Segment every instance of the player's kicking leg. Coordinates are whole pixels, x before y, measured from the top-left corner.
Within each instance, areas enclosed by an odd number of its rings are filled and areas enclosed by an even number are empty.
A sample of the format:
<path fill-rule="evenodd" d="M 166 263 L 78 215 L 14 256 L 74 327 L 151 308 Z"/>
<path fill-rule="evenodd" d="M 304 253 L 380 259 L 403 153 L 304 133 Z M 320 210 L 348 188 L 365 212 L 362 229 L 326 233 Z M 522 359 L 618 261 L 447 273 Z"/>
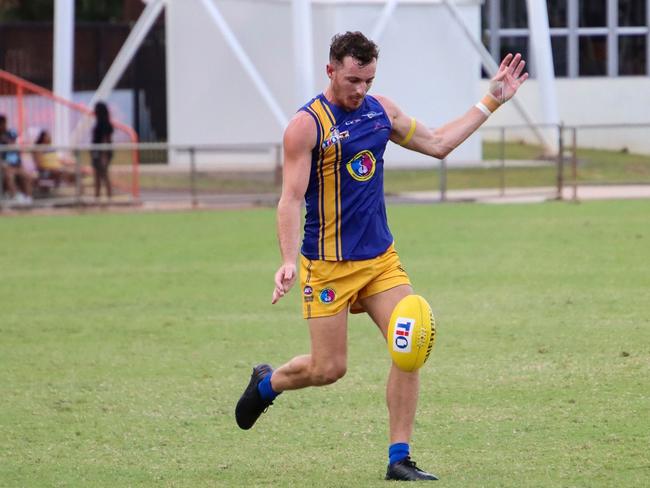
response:
<path fill-rule="evenodd" d="M 239 427 L 246 430 L 251 428 L 264 411 L 272 404 L 274 399 L 283 391 L 299 389 L 310 386 L 320 386 L 333 383 L 345 375 L 347 362 L 347 308 L 332 316 L 309 319 L 309 325 L 311 341 L 311 354 L 296 357 L 274 371 L 268 364 L 261 364 L 254 367 L 249 383 L 237 404 L 235 411 L 236 420 Z"/>
<path fill-rule="evenodd" d="M 419 375 L 417 370 L 413 372 L 405 372 L 398 369 L 395 365 L 391 364 L 386 393 L 386 399 L 389 412 L 390 438 L 388 466 L 386 476 L 386 480 L 402 480 L 406 481 L 421 480 L 438 480 L 436 476 L 419 469 L 410 457 L 410 448 L 409 444 L 413 429 L 419 390 Z M 413 293 L 411 286 L 407 285 L 401 285 L 360 300 L 361 304 L 381 330 L 382 334 L 386 337 L 391 314 L 398 302 L 404 297 Z"/>

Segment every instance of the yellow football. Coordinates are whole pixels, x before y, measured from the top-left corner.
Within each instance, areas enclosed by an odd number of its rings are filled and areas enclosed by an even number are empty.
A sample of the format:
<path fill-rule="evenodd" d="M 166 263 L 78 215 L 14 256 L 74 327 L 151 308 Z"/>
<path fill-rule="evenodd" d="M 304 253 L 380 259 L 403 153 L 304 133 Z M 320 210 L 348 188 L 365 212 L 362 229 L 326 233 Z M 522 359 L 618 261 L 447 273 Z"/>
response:
<path fill-rule="evenodd" d="M 436 331 L 434 319 L 431 308 L 425 299 L 418 295 L 409 295 L 400 300 L 392 313 L 387 333 L 387 345 L 393 361 L 400 370 L 411 372 L 420 368 L 427 360 L 435 342 Z"/>

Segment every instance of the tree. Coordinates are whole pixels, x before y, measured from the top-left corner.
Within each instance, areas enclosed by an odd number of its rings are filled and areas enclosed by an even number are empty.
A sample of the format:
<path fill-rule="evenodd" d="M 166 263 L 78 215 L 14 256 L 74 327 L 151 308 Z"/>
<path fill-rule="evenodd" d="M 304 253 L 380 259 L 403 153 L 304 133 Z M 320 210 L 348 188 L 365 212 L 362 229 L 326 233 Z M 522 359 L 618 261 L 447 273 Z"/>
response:
<path fill-rule="evenodd" d="M 57 0 L 0 0 L 0 21 L 52 21 L 54 12 L 54 2 Z M 124 0 L 75 0 L 75 19 L 78 21 L 118 21 L 122 19 Z"/>

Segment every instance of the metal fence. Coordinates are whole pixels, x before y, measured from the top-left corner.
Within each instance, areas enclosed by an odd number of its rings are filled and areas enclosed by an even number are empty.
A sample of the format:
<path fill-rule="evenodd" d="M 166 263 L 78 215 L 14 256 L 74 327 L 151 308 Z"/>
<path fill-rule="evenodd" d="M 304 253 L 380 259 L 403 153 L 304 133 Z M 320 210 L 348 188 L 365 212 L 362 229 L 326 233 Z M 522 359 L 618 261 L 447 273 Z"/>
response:
<path fill-rule="evenodd" d="M 92 151 L 112 151 L 113 157 L 110 169 L 115 191 L 111 203 L 129 205 L 178 203 L 196 207 L 202 205 L 227 205 L 274 204 L 280 195 L 282 172 L 282 146 L 277 143 L 229 145 L 176 145 L 147 143 L 121 144 L 65 147 L 34 145 L 3 146 L 2 152 L 16 151 L 22 155 L 23 165 L 36 176 L 33 206 L 83 206 L 106 202 L 105 197 L 95 199 L 90 156 Z M 435 201 L 473 200 L 488 196 L 495 199 L 531 195 L 544 199 L 579 199 L 579 188 L 614 185 L 638 185 L 650 187 L 650 154 L 638 154 L 628 146 L 594 149 L 589 147 L 594 134 L 611 134 L 615 131 L 640 132 L 650 141 L 650 124 L 626 124 L 622 125 L 558 126 L 537 126 L 536 130 L 545 136 L 545 144 L 538 143 L 535 135 L 528 126 L 487 127 L 481 129 L 483 159 L 479 161 L 456 162 L 436 161 L 428 168 L 399 168 L 392 171 L 390 162 L 386 166 L 386 190 L 391 198 L 409 201 L 416 197 L 422 200 Z M 37 154 L 57 154 L 73 176 L 68 182 L 52 183 L 36 167 Z M 19 203 L 7 197 L 0 193 L 0 207 L 12 207 Z M 138 164 L 143 160 L 154 162 L 150 164 Z"/>
<path fill-rule="evenodd" d="M 485 148 L 492 146 L 490 151 L 484 151 L 484 160 L 499 164 L 499 195 L 505 196 L 508 188 L 513 186 L 512 181 L 508 182 L 508 172 L 518 167 L 537 167 L 539 175 L 529 172 L 526 186 L 553 186 L 556 199 L 578 199 L 579 188 L 618 185 L 622 186 L 631 185 L 650 186 L 650 123 L 631 123 L 627 124 L 553 125 L 538 125 L 533 128 L 521 125 L 481 128 Z M 552 182 L 548 177 L 552 169 Z"/>
<path fill-rule="evenodd" d="M 145 203 L 188 202 L 197 207 L 199 203 L 218 204 L 276 199 L 281 187 L 281 145 L 276 143 L 262 144 L 207 145 L 174 145 L 162 143 L 118 143 L 114 144 L 88 144 L 71 146 L 21 144 L 0 146 L 0 158 L 9 153 L 20 154 L 23 168 L 31 179 L 33 198 L 28 204 L 32 207 L 86 206 L 109 203 L 102 187 L 100 199 L 95 197 L 92 164 L 92 152 L 110 152 L 112 156 L 109 171 L 113 192 L 110 203 L 114 205 L 136 205 Z M 25 201 L 8 194 L 4 171 L 0 171 L 0 208 L 26 207 Z M 39 169 L 39 161 L 44 154 L 55 157 L 60 167 L 56 172 Z M 19 191 L 26 193 L 24 182 L 19 182 Z M 66 177 L 57 179 L 52 173 L 65 173 Z M 141 165 L 143 158 L 151 163 Z"/>

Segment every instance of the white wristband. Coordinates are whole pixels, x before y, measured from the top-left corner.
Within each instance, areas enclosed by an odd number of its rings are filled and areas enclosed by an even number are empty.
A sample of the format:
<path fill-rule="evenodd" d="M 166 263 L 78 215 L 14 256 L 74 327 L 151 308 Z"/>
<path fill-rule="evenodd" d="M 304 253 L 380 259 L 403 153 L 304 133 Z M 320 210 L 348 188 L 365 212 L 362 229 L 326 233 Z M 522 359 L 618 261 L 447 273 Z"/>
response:
<path fill-rule="evenodd" d="M 475 107 L 479 109 L 482 112 L 488 117 L 493 113 L 488 109 L 486 105 L 481 102 L 479 102 L 475 104 Z"/>

